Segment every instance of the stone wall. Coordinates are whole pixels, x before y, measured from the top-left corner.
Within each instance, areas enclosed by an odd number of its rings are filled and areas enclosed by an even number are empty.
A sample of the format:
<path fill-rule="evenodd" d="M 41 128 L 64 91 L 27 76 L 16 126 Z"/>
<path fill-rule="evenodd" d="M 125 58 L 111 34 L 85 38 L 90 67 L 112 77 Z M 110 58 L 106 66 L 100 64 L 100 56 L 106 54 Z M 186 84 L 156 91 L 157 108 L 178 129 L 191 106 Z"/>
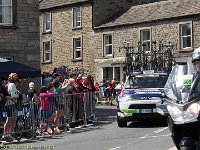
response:
<path fill-rule="evenodd" d="M 0 57 L 14 57 L 14 61 L 39 69 L 40 67 L 40 53 L 39 42 L 40 38 L 39 31 L 39 1 L 35 0 L 16 0 L 18 1 L 14 1 L 13 6 L 14 16 L 13 21 L 14 19 L 14 25 L 10 27 L 0 26 Z M 19 87 L 22 91 L 26 91 L 28 87 L 28 80 L 26 80 L 23 85 Z"/>
<path fill-rule="evenodd" d="M 14 13 L 16 14 L 14 20 L 16 20 L 15 25 L 15 26 L 8 28 L 2 28 L 0 25 L 0 48 L 1 54 L 0 54 L 2 57 L 7 56 L 14 56 L 14 60 L 21 63 L 31 66 L 33 66 L 36 68 L 40 68 L 40 64 L 39 57 L 40 59 L 39 38 L 39 11 L 38 13 L 39 7 L 39 3 L 38 1 L 28 0 L 18 0 L 15 7 Z"/>
<path fill-rule="evenodd" d="M 47 72 L 52 73 L 52 72 L 55 67 L 59 67 L 65 64 L 69 65 L 69 67 L 74 68 L 79 67 L 77 68 L 82 68 L 88 73 L 94 72 L 94 55 L 92 45 L 93 47 L 93 39 L 94 33 L 92 29 L 92 5 L 90 4 L 85 4 L 81 6 L 82 20 L 82 26 L 81 28 L 73 29 L 72 24 L 73 20 L 72 7 L 68 7 L 52 10 L 52 33 L 48 34 L 44 34 L 42 33 L 43 29 L 42 24 L 43 20 L 42 11 L 40 14 L 40 21 L 41 27 L 40 25 L 41 39 L 41 63 L 42 61 L 42 52 L 43 54 L 42 48 L 43 42 L 51 40 L 52 42 L 52 62 L 48 64 L 42 63 L 41 67 L 43 72 Z M 82 45 L 83 59 L 79 61 L 77 61 L 73 60 L 73 38 L 76 37 L 81 37 L 82 39 Z"/>

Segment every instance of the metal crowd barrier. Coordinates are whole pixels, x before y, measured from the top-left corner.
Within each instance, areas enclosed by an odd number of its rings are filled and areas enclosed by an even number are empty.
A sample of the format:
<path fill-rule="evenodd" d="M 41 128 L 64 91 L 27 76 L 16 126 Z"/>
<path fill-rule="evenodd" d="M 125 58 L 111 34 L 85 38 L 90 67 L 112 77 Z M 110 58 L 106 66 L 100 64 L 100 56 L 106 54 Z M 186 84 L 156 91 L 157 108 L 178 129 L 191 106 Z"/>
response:
<path fill-rule="evenodd" d="M 25 97 L 27 96 L 21 96 L 21 99 L 15 100 L 9 100 L 4 104 L 1 105 L 0 116 L 0 122 L 1 120 L 0 129 L 0 137 L 10 134 L 19 141 L 22 137 L 27 138 L 33 138 L 37 136 L 37 130 L 40 130 L 41 133 L 43 130 L 48 128 L 52 130 L 53 135 L 55 128 L 62 128 L 63 131 L 69 130 L 69 126 L 73 126 L 84 125 L 90 124 L 95 117 L 95 92 L 87 92 L 85 93 L 79 93 L 69 94 L 55 95 L 38 97 L 37 101 L 34 97 L 30 102 Z M 2 129 L 8 117 L 10 121 L 9 125 L 12 124 L 12 128 L 6 132 Z"/>

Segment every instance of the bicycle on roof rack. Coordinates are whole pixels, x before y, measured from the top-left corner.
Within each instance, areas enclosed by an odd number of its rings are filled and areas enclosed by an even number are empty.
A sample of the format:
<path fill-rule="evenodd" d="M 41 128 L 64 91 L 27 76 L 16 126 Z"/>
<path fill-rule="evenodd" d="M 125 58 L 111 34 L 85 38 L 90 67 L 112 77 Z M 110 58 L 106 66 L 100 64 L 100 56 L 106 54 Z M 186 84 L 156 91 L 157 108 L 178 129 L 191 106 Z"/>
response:
<path fill-rule="evenodd" d="M 123 46 L 119 48 L 121 52 L 121 49 L 125 50 L 125 62 L 124 62 L 126 66 L 126 73 L 135 71 L 148 70 L 161 70 L 170 73 L 170 72 L 175 61 L 173 57 L 173 50 L 175 49 L 176 45 L 170 43 L 170 42 L 165 43 L 159 42 L 155 42 L 155 40 L 152 44 L 151 49 L 150 48 L 147 44 L 141 44 L 139 41 L 137 47 L 135 47 L 129 43 L 128 42 Z"/>

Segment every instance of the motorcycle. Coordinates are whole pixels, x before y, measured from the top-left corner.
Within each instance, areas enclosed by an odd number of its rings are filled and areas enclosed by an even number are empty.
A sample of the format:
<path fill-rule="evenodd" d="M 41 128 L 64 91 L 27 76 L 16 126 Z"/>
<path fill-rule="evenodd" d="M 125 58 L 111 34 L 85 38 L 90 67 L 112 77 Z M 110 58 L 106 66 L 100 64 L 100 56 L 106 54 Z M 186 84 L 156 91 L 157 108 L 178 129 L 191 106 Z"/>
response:
<path fill-rule="evenodd" d="M 161 100 L 157 105 L 157 112 L 163 115 L 167 115 L 167 120 L 168 126 L 171 132 L 171 136 L 174 143 L 178 150 L 200 150 L 200 92 L 198 92 L 198 88 L 200 88 L 200 77 L 196 77 L 193 81 L 193 71 L 194 69 L 192 63 L 188 62 L 178 63 L 174 66 L 169 76 L 164 89 L 165 93 L 166 94 L 162 96 Z"/>

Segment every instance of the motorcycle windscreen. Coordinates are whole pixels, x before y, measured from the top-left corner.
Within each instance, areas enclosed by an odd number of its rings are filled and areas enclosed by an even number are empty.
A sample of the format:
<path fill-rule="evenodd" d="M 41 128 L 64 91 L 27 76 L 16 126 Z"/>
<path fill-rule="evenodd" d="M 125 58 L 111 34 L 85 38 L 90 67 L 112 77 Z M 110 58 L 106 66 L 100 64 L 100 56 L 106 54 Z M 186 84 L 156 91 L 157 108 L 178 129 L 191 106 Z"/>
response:
<path fill-rule="evenodd" d="M 169 76 L 165 86 L 165 92 L 166 96 L 170 98 L 172 100 L 183 103 L 186 102 L 188 102 L 190 95 L 191 88 L 192 84 L 193 76 L 193 67 L 192 63 L 189 63 L 185 62 L 183 63 L 177 63 L 173 68 Z"/>

